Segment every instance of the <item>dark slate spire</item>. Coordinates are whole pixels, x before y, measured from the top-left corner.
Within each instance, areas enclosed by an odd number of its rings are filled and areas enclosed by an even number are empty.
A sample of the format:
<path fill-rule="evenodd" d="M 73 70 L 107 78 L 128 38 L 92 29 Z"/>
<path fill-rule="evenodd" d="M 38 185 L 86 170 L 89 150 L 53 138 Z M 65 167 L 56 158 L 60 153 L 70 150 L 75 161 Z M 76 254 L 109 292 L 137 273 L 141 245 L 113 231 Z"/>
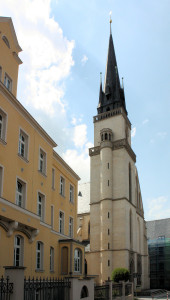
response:
<path fill-rule="evenodd" d="M 100 83 L 99 103 L 97 111 L 98 109 L 98 114 L 120 107 L 123 107 L 127 115 L 127 113 L 125 104 L 124 91 L 122 87 L 121 89 L 120 83 L 117 65 L 115 52 L 113 42 L 111 30 L 111 26 L 110 29 L 110 34 L 108 52 L 105 77 L 104 87 L 104 91 L 102 91 L 102 87 Z M 111 21 L 110 19 L 110 23 L 111 25 Z"/>
<path fill-rule="evenodd" d="M 98 108 L 102 106 L 103 102 L 103 96 L 102 83 L 102 73 L 100 73 L 100 86 L 99 97 L 99 101 Z"/>

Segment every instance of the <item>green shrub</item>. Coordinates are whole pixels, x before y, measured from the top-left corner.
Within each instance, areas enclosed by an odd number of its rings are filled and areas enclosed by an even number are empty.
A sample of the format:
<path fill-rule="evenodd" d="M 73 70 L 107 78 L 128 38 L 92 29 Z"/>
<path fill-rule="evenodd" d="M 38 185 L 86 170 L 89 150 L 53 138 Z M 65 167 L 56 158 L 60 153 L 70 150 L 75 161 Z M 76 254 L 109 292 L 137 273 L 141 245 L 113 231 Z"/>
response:
<path fill-rule="evenodd" d="M 128 281 L 130 276 L 130 274 L 128 270 L 129 269 L 121 268 L 115 268 L 117 269 L 113 270 L 111 277 L 111 280 L 115 282 L 124 281 Z"/>

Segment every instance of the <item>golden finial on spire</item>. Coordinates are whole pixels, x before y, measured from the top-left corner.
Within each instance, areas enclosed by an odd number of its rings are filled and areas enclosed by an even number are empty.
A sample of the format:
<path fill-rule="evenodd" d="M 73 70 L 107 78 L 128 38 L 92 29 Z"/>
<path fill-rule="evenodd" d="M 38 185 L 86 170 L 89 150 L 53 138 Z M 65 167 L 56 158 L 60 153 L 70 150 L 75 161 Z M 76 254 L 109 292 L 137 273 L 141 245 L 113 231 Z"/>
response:
<path fill-rule="evenodd" d="M 110 35 L 111 33 L 111 29 L 112 17 L 111 18 L 112 14 L 112 12 L 111 10 L 109 14 L 110 16 Z"/>

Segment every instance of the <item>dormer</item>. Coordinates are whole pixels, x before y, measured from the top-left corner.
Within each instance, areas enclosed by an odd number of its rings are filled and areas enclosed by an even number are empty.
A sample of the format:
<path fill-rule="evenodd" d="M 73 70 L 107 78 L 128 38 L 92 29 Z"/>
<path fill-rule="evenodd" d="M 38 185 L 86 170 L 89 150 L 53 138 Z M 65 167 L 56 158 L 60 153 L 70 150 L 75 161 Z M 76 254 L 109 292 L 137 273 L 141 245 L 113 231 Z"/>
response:
<path fill-rule="evenodd" d="M 19 45 L 15 31 L 12 21 L 12 19 L 7 17 L 0 17 L 0 54 L 1 52 L 0 59 L 0 79 L 1 83 L 5 89 L 6 89 L 16 97 L 17 95 L 17 89 L 18 73 L 19 65 L 23 63 L 22 62 L 18 55 L 19 52 L 23 50 L 21 48 Z"/>

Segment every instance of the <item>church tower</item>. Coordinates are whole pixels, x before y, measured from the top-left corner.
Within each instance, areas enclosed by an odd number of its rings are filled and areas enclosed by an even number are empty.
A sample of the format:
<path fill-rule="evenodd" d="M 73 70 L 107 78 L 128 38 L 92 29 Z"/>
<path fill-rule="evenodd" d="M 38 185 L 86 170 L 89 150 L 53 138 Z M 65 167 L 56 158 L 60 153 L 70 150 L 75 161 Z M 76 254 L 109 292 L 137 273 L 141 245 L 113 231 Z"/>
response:
<path fill-rule="evenodd" d="M 135 164 L 136 160 L 136 156 L 131 147 L 131 124 L 127 116 L 124 89 L 120 82 L 111 30 L 110 31 L 108 53 L 104 85 L 104 89 L 102 86 L 102 79 L 100 83 L 99 100 L 97 111 L 97 115 L 93 117 L 94 127 L 94 147 L 89 149 L 90 161 L 91 159 L 90 170 L 91 183 L 90 190 L 90 250 L 86 256 L 88 264 L 88 274 L 98 275 L 97 282 L 102 283 L 110 278 L 113 270 L 118 267 L 124 267 L 130 270 L 132 281 L 135 273 L 138 278 L 134 280 L 144 288 L 148 288 L 148 256 L 146 232 L 141 194 L 137 171 Z"/>

